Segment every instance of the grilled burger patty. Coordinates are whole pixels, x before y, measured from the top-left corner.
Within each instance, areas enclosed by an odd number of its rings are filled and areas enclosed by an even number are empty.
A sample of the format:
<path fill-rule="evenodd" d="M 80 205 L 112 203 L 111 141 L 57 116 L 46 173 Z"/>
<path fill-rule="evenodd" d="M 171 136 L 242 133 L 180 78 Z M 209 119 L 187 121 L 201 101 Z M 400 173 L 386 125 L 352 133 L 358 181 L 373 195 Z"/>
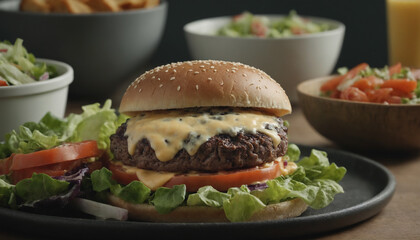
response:
<path fill-rule="evenodd" d="M 127 127 L 126 123 L 122 124 L 115 133 L 110 137 L 111 143 L 110 148 L 114 155 L 116 160 L 121 160 L 123 164 L 149 170 L 175 172 L 185 172 L 189 171 L 212 172 L 254 167 L 272 161 L 286 153 L 288 143 L 287 140 L 287 127 L 284 127 L 282 118 L 276 118 L 282 127 L 276 129 L 281 139 L 280 144 L 276 147 L 274 146 L 271 138 L 265 134 L 259 133 L 255 134 L 241 133 L 233 137 L 227 134 L 222 134 L 211 137 L 209 140 L 200 146 L 196 154 L 191 157 L 185 149 L 180 150 L 173 159 L 165 162 L 158 160 L 153 149 L 147 139 L 143 139 L 137 143 L 134 154 L 130 155 L 128 151 L 127 139 L 124 135 Z"/>

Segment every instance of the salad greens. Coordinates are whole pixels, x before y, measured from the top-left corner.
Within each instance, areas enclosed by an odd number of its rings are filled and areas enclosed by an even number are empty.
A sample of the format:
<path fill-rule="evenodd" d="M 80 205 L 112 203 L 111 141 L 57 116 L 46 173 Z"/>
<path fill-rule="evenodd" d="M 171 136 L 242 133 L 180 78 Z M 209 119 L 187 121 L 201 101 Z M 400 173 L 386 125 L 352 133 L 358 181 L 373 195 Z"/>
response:
<path fill-rule="evenodd" d="M 23 44 L 23 40 L 18 38 L 13 45 L 7 41 L 0 42 L 0 79 L 2 82 L 6 82 L 6 85 L 18 85 L 40 81 L 49 79 L 57 76 L 58 74 L 53 66 L 49 66 L 44 63 L 37 63 L 35 56 L 27 51 Z"/>
<path fill-rule="evenodd" d="M 221 36 L 236 37 L 254 37 L 277 38 L 287 37 L 304 34 L 317 33 L 329 30 L 330 28 L 327 24 L 317 23 L 301 17 L 294 10 L 290 11 L 288 16 L 277 20 L 271 20 L 265 16 L 254 15 L 250 12 L 246 12 L 234 17 L 230 23 L 224 26 L 217 31 L 217 35 Z"/>
<path fill-rule="evenodd" d="M 128 119 L 128 116 L 122 114 L 118 116 L 111 107 L 112 103 L 111 100 L 107 100 L 101 109 L 99 103 L 83 106 L 83 113 L 79 114 L 70 114 L 67 118 L 63 119 L 58 118 L 48 113 L 37 123 L 33 122 L 28 122 L 20 126 L 18 131 L 14 130 L 5 135 L 5 141 L 0 144 L 0 159 L 10 156 L 13 153 L 28 153 L 41 150 L 53 148 L 65 142 L 77 142 L 85 140 L 96 140 L 98 144 L 98 148 L 109 151 L 109 147 L 110 143 L 109 136 L 116 131 L 119 126 Z"/>

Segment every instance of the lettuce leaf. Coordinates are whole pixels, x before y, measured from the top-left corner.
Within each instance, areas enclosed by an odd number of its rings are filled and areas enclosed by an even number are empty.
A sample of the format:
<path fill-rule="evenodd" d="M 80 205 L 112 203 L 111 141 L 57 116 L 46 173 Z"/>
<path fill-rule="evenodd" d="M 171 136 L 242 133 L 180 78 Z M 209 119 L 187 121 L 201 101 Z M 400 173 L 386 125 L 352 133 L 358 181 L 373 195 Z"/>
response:
<path fill-rule="evenodd" d="M 168 213 L 182 204 L 186 198 L 186 187 L 183 183 L 183 185 L 176 185 L 171 188 L 163 187 L 158 188 L 155 193 L 154 193 L 150 202 L 150 203 L 154 205 L 156 210 L 160 213 L 163 214 Z"/>
<path fill-rule="evenodd" d="M 16 184 L 16 192 L 17 196 L 24 200 L 26 202 L 30 202 L 51 197 L 55 195 L 58 195 L 62 193 L 67 191 L 70 183 L 66 181 L 58 180 L 54 179 L 47 175 L 42 173 L 38 174 L 34 173 L 32 177 L 27 179 L 22 180 Z"/>

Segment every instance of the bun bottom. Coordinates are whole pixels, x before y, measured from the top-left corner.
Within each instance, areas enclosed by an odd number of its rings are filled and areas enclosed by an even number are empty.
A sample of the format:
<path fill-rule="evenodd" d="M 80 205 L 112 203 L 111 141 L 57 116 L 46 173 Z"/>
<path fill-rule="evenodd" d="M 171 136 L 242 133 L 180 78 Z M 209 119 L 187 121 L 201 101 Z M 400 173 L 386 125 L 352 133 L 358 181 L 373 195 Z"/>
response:
<path fill-rule="evenodd" d="M 128 209 L 129 219 L 141 221 L 152 222 L 192 223 L 193 222 L 229 222 L 225 215 L 223 209 L 201 206 L 182 206 L 175 209 L 171 212 L 167 214 L 159 214 L 152 205 L 146 204 L 135 204 L 129 203 L 115 196 L 110 195 L 109 199 L 112 205 L 123 208 Z M 263 209 L 257 212 L 249 219 L 246 221 L 257 221 L 278 220 L 300 216 L 308 207 L 304 201 L 300 199 L 294 199 L 289 201 L 268 205 Z"/>

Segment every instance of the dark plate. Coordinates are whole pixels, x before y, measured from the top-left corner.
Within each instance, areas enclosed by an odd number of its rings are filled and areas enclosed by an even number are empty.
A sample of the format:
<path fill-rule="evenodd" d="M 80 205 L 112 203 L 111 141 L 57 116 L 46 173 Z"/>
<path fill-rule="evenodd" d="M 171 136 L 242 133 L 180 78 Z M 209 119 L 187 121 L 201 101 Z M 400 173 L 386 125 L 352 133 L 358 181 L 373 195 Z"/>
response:
<path fill-rule="evenodd" d="M 317 210 L 309 209 L 299 217 L 291 219 L 276 221 L 241 223 L 181 223 L 177 224 L 171 223 L 124 222 L 51 216 L 35 214 L 2 208 L 0 208 L 0 221 L 3 229 L 14 228 L 16 232 L 21 231 L 21 226 L 25 226 L 25 234 L 41 236 L 67 236 L 71 238 L 92 236 L 94 240 L 102 237 L 111 238 L 151 236 L 155 239 L 159 239 L 176 236 L 183 239 L 187 238 L 210 237 L 224 238 L 228 237 L 243 238 L 254 238 L 258 239 L 269 238 L 294 237 L 331 231 L 363 221 L 375 215 L 383 209 L 390 200 L 394 192 L 396 183 L 394 177 L 386 168 L 374 161 L 358 155 L 338 150 L 317 148 L 327 151 L 330 161 L 347 168 L 347 173 L 341 182 L 346 193 L 338 194 L 332 204 L 323 209 Z M 312 147 L 299 145 L 303 156 L 308 156 Z"/>

